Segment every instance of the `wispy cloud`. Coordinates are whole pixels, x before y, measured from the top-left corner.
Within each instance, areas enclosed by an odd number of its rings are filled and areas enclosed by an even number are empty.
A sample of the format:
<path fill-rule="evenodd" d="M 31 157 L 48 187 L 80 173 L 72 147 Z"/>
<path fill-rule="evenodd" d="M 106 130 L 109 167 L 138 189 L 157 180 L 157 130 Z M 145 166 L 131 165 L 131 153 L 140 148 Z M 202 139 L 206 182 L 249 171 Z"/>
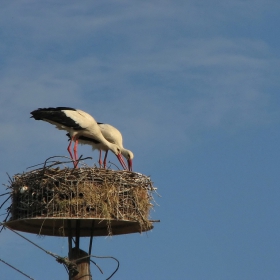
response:
<path fill-rule="evenodd" d="M 13 24 L 6 30 L 6 43 L 12 47 L 6 58 L 1 70 L 1 104 L 3 109 L 0 116 L 3 121 L 1 126 L 9 138 L 18 139 L 20 131 L 13 127 L 22 121 L 26 127 L 30 125 L 22 116 L 29 117 L 30 110 L 40 107 L 67 105 L 83 109 L 90 112 L 99 120 L 116 124 L 127 136 L 129 143 L 134 137 L 139 144 L 146 140 L 147 136 L 151 139 L 163 139 L 167 142 L 177 141 L 184 142 L 189 141 L 189 135 L 196 134 L 201 131 L 221 128 L 225 131 L 267 122 L 271 120 L 271 104 L 274 99 L 267 95 L 266 88 L 277 81 L 270 78 L 279 68 L 270 54 L 270 46 L 261 39 L 223 36 L 222 27 L 213 28 L 209 36 L 205 36 L 196 17 L 197 13 L 206 12 L 207 5 L 202 7 L 197 3 L 182 4 L 184 9 L 170 1 L 165 1 L 163 5 L 158 6 L 159 2 L 144 2 L 135 7 L 126 1 L 121 1 L 115 4 L 116 8 L 104 16 L 99 11 L 106 6 L 94 4 L 80 7 L 74 1 L 67 4 L 38 4 L 33 1 L 28 1 L 23 5 L 7 4 L 4 10 L 14 16 Z M 240 1 L 232 5 L 236 14 L 242 5 L 249 9 L 248 2 Z M 208 11 L 203 17 L 210 22 L 216 17 Z M 229 11 L 226 6 L 219 5 L 221 16 Z M 13 30 L 29 30 L 24 35 L 16 33 L 7 34 Z M 2 24 L 10 22 L 2 9 Z M 264 3 L 260 0 L 255 8 L 260 10 Z M 2 42 L 1 51 L 7 53 L 7 47 Z M 34 13 L 37 4 L 38 10 Z M 186 20 L 186 12 L 189 16 Z M 166 22 L 161 19 L 166 18 Z"/>

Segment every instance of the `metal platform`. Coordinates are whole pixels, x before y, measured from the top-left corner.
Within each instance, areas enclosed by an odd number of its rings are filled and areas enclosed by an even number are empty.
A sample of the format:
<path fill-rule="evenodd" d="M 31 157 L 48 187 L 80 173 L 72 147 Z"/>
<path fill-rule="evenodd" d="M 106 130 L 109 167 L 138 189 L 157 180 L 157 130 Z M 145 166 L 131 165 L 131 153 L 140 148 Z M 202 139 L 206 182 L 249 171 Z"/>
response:
<path fill-rule="evenodd" d="M 123 220 L 109 220 L 89 218 L 76 218 L 76 219 L 72 217 L 68 219 L 64 217 L 62 218 L 36 217 L 37 218 L 32 218 L 9 221 L 5 223 L 5 226 L 14 230 L 30 233 L 41 235 L 66 237 L 72 234 L 70 232 L 75 232 L 77 223 L 79 223 L 79 229 L 81 237 L 99 236 L 118 235 L 122 234 L 139 233 L 150 230 L 154 227 L 152 225 L 149 229 L 143 230 L 138 222 L 135 222 Z M 71 224 L 71 228 L 69 231 L 68 225 Z"/>

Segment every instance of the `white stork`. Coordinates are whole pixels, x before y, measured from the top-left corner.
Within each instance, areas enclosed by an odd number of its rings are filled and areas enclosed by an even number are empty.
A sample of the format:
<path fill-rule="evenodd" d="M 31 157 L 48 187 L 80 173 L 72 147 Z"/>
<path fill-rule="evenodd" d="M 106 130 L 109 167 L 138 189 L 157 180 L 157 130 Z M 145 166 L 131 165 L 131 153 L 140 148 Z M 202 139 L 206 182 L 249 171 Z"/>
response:
<path fill-rule="evenodd" d="M 66 130 L 70 135 L 71 139 L 67 149 L 69 153 L 71 158 L 74 162 L 74 167 L 77 167 L 77 162 L 78 158 L 77 153 L 77 148 L 78 142 L 80 137 L 87 137 L 96 141 L 100 143 L 100 147 L 101 147 L 105 150 L 111 150 L 117 157 L 123 168 L 127 169 L 126 165 L 121 155 L 121 150 L 119 146 L 115 144 L 111 143 L 105 139 L 101 132 L 100 128 L 95 120 L 92 116 L 85 112 L 81 110 L 76 109 L 67 107 L 57 107 L 55 108 L 40 108 L 31 112 L 32 118 L 36 120 L 42 120 L 50 123 L 56 126 L 60 130 Z M 73 149 L 74 153 L 74 158 L 71 151 L 72 140 L 75 142 Z"/>
<path fill-rule="evenodd" d="M 121 132 L 116 128 L 111 125 L 102 123 L 98 123 L 98 124 L 105 139 L 111 143 L 115 144 L 119 146 L 121 150 L 121 154 L 126 158 L 128 163 L 128 167 L 129 171 L 132 171 L 132 160 L 134 157 L 133 153 L 129 150 L 124 148 L 123 145 L 123 140 Z M 104 162 L 106 162 L 106 161 L 108 150 L 105 153 Z"/>
<path fill-rule="evenodd" d="M 108 124 L 98 123 L 101 132 L 106 140 L 113 144 L 116 144 L 119 148 L 120 146 L 121 154 L 127 159 L 128 165 L 129 172 L 130 171 L 132 171 L 132 160 L 134 156 L 132 152 L 129 150 L 124 148 L 122 142 L 123 142 L 122 135 L 119 130 L 111 125 Z M 105 152 L 104 161 L 103 159 L 104 168 L 106 168 L 106 161 L 108 152 L 108 148 L 103 149 L 105 148 L 101 146 L 100 147 L 100 143 L 90 137 L 80 136 L 79 139 L 79 143 L 82 144 L 86 144 L 91 145 L 93 150 L 97 149 L 100 151 L 99 160 L 100 167 L 102 164 L 101 155 L 101 151 L 104 150 Z M 71 139 L 70 135 L 69 133 L 65 134 Z"/>

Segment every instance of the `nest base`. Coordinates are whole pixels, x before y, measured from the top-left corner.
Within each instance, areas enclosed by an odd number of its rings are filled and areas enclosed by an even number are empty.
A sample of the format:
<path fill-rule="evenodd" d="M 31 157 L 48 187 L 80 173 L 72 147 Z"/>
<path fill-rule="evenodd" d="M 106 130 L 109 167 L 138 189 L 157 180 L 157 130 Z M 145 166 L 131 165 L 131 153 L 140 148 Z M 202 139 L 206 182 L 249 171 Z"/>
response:
<path fill-rule="evenodd" d="M 141 232 L 150 230 L 154 227 L 152 226 L 149 228 L 143 229 L 139 223 L 137 222 L 121 220 L 111 220 L 91 219 L 93 218 L 85 219 L 86 218 L 80 219 L 52 218 L 42 218 L 38 217 L 36 218 L 32 218 L 13 221 L 6 222 L 5 226 L 11 229 L 26 232 L 41 235 L 56 236 L 65 237 L 70 235 L 76 231 L 77 222 L 79 222 L 79 231 L 81 237 L 100 236 L 116 235 L 134 233 L 141 233 Z M 71 223 L 71 229 L 68 228 L 69 220 Z"/>
<path fill-rule="evenodd" d="M 153 199 L 152 194 L 154 190 L 150 178 L 142 174 L 128 171 L 116 171 L 112 170 L 86 167 L 77 169 L 45 167 L 21 174 L 16 174 L 13 178 L 11 186 L 12 192 L 12 203 L 9 209 L 11 214 L 10 220 L 4 225 L 15 230 L 42 235 L 59 236 L 71 236 L 71 232 L 76 230 L 76 228 L 80 228 L 80 236 L 101 236 L 125 234 L 147 231 L 153 228 L 152 221 L 149 220 L 149 212 L 153 205 L 152 203 Z"/>

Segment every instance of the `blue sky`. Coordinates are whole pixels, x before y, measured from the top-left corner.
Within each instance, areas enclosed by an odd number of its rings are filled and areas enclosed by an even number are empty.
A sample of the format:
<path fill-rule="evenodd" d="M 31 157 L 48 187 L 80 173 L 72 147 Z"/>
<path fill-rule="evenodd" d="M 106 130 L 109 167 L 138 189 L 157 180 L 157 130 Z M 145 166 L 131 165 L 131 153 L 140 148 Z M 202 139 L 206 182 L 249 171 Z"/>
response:
<path fill-rule="evenodd" d="M 1 4 L 0 17 L 0 112 L 1 146 L 0 181 L 5 185 L 8 181 L 7 172 L 12 175 L 26 171 L 27 167 L 37 164 L 54 155 L 67 155 L 67 137 L 48 123 L 35 121 L 29 118 L 31 111 L 40 107 L 68 106 L 85 110 L 98 120 L 118 127 L 123 134 L 125 146 L 135 153 L 134 170 L 150 176 L 162 197 L 157 199 L 158 205 L 150 215 L 162 221 L 149 233 L 94 239 L 93 255 L 112 255 L 120 260 L 120 269 L 113 279 L 214 279 L 239 280 L 280 279 L 279 175 L 280 109 L 279 81 L 280 59 L 279 50 L 280 2 L 275 0 L 219 1 L 99 1 L 54 1 L 9 1 Z M 35 279 L 67 279 L 66 272 L 55 260 L 7 230 L 0 234 L 1 258 L 22 270 Z M 48 250 L 62 256 L 67 256 L 67 240 L 63 238 L 43 237 L 27 234 L 26 236 Z M 106 279 L 114 269 L 114 262 L 97 260 L 106 274 L 103 278 L 93 266 L 94 279 Z M 0 262 L 2 279 L 25 279 L 25 278 Z M 97 161 L 98 153 L 83 145 L 78 152 Z M 81 242 L 86 250 L 88 240 Z M 3 185 L 1 193 L 6 192 Z"/>

